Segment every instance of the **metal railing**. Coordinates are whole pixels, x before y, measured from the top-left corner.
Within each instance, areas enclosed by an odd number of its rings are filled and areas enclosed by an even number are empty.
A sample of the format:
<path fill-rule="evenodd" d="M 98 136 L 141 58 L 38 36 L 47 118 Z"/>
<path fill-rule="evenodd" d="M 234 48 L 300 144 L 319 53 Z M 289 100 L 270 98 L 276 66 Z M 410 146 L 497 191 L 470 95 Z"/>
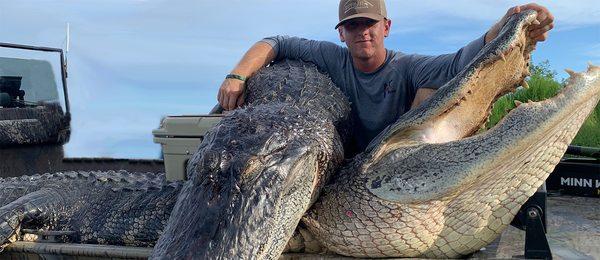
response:
<path fill-rule="evenodd" d="M 61 69 L 61 78 L 63 87 L 63 91 L 65 102 L 66 116 L 70 117 L 70 106 L 68 96 L 67 83 L 66 78 L 68 77 L 67 70 L 67 66 L 65 56 L 63 50 L 58 48 L 43 47 L 17 44 L 7 43 L 0 42 L 0 47 L 28 50 L 48 52 L 54 52 L 59 53 L 60 57 Z"/>

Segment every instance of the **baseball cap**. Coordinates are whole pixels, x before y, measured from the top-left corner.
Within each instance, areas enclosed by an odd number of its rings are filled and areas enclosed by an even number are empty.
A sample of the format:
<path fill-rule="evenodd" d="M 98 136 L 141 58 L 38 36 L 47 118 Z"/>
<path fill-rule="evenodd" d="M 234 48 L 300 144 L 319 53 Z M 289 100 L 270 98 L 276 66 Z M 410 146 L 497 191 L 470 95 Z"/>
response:
<path fill-rule="evenodd" d="M 361 17 L 375 20 L 380 21 L 387 17 L 387 13 L 384 0 L 341 0 L 339 6 L 339 23 L 335 26 L 335 30 L 343 23 L 348 20 Z"/>

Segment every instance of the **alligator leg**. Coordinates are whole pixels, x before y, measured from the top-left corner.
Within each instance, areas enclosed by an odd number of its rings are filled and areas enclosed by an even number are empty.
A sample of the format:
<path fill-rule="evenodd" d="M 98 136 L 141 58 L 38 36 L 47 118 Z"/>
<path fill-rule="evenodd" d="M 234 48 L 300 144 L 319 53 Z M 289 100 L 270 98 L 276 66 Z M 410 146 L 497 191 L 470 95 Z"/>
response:
<path fill-rule="evenodd" d="M 134 246 L 153 246 L 163 230 L 181 187 L 181 182 L 166 182 L 163 174 L 137 174 L 110 171 L 106 172 L 74 172 L 47 174 L 0 180 L 0 201 L 6 204 L 0 208 L 0 244 L 6 245 L 19 228 L 25 228 L 76 231 L 69 239 L 69 242 Z"/>
<path fill-rule="evenodd" d="M 64 195 L 55 190 L 47 189 L 43 189 L 28 194 L 0 208 L 0 244 L 3 246 L 10 242 L 11 238 L 15 236 L 19 229 L 24 223 L 50 225 L 57 219 L 60 214 L 61 210 L 65 207 L 64 203 Z"/>

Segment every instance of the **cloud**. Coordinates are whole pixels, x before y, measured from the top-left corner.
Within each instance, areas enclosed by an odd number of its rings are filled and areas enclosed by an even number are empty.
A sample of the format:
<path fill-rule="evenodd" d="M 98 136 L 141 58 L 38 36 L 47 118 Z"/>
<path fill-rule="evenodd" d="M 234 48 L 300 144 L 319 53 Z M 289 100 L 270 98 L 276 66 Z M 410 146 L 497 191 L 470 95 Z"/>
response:
<path fill-rule="evenodd" d="M 590 60 L 588 61 L 597 66 L 600 66 L 600 43 L 598 43 L 588 48 L 588 50 L 584 52 L 586 56 L 588 56 Z"/>
<path fill-rule="evenodd" d="M 393 18 L 418 23 L 435 24 L 456 21 L 457 18 L 466 21 L 480 21 L 492 23 L 500 18 L 511 6 L 522 5 L 531 1 L 493 1 L 489 0 L 485 1 L 461 0 L 447 1 L 424 0 L 422 1 L 389 1 L 389 11 L 393 14 L 395 10 L 399 10 Z M 563 0 L 561 1 L 538 1 L 538 3 L 546 7 L 555 15 L 557 25 L 568 26 L 572 28 L 600 24 L 600 7 L 595 0 L 568 1 Z"/>
<path fill-rule="evenodd" d="M 596 58 L 600 58 L 600 43 L 598 43 L 590 47 L 589 51 L 586 52 L 587 55 Z"/>
<path fill-rule="evenodd" d="M 160 117 L 169 114 L 193 114 L 206 113 L 215 103 L 216 92 L 223 78 L 252 44 L 266 36 L 285 34 L 339 43 L 334 26 L 337 22 L 337 1 L 309 0 L 299 1 L 250 0 L 210 1 L 168 0 L 116 0 L 76 1 L 59 0 L 55 1 L 3 1 L 0 5 L 0 33 L 2 41 L 64 48 L 66 22 L 71 24 L 71 51 L 69 55 L 69 83 L 73 116 L 73 136 L 66 149 L 69 156 L 112 156 L 141 157 L 153 155 L 158 146 L 152 143 L 151 130 L 157 127 Z M 392 35 L 388 41 L 390 47 L 413 52 L 436 53 L 452 51 L 479 36 L 507 11 L 508 7 L 525 1 L 475 1 L 471 0 L 439 1 L 429 0 L 411 1 L 387 0 L 388 11 L 393 22 Z M 600 24 L 600 6 L 592 0 L 575 1 L 541 1 L 555 14 L 557 30 L 571 31 Z M 597 61 L 600 47 L 596 45 L 581 51 Z"/>
<path fill-rule="evenodd" d="M 462 0 L 446 1 L 424 0 L 422 1 L 388 1 L 388 12 L 393 20 L 392 33 L 393 37 L 399 37 L 406 41 L 408 36 L 412 37 L 423 34 L 433 43 L 429 47 L 422 46 L 414 51 L 426 53 L 446 52 L 454 50 L 487 31 L 491 26 L 505 14 L 509 7 L 524 4 L 531 1 L 484 1 Z M 572 31 L 588 27 L 600 27 L 600 6 L 594 1 L 584 0 L 582 1 L 539 1 L 540 4 L 546 6 L 555 16 L 555 27 L 552 34 L 564 31 Z M 436 46 L 444 46 L 443 50 Z"/>

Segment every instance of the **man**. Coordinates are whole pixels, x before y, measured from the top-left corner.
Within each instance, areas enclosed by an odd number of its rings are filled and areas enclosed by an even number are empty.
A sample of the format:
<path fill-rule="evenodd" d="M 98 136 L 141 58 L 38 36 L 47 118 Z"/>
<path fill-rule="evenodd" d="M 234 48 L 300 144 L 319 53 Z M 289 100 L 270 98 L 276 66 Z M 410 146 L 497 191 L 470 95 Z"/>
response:
<path fill-rule="evenodd" d="M 452 78 L 471 61 L 483 46 L 495 38 L 504 24 L 511 15 L 529 9 L 536 10 L 538 24 L 531 27 L 528 36 L 535 42 L 546 40 L 548 33 L 553 27 L 553 16 L 546 8 L 536 4 L 529 4 L 510 8 L 504 16 L 481 37 L 470 43 L 455 53 L 437 56 L 409 55 L 385 49 L 383 39 L 389 35 L 392 22 L 387 16 L 384 0 L 341 0 L 339 7 L 339 22 L 335 27 L 338 31 L 340 40 L 346 44 L 347 49 L 333 43 L 280 36 L 266 38 L 252 46 L 222 84 L 218 94 L 218 100 L 223 109 L 230 110 L 242 105 L 244 101 L 245 80 L 272 61 L 287 58 L 313 62 L 322 70 L 328 72 L 334 82 L 349 97 L 353 114 L 356 119 L 355 140 L 358 151 L 363 150 L 374 137 L 388 125 L 396 121 L 398 117 L 431 96 L 434 91 Z"/>

